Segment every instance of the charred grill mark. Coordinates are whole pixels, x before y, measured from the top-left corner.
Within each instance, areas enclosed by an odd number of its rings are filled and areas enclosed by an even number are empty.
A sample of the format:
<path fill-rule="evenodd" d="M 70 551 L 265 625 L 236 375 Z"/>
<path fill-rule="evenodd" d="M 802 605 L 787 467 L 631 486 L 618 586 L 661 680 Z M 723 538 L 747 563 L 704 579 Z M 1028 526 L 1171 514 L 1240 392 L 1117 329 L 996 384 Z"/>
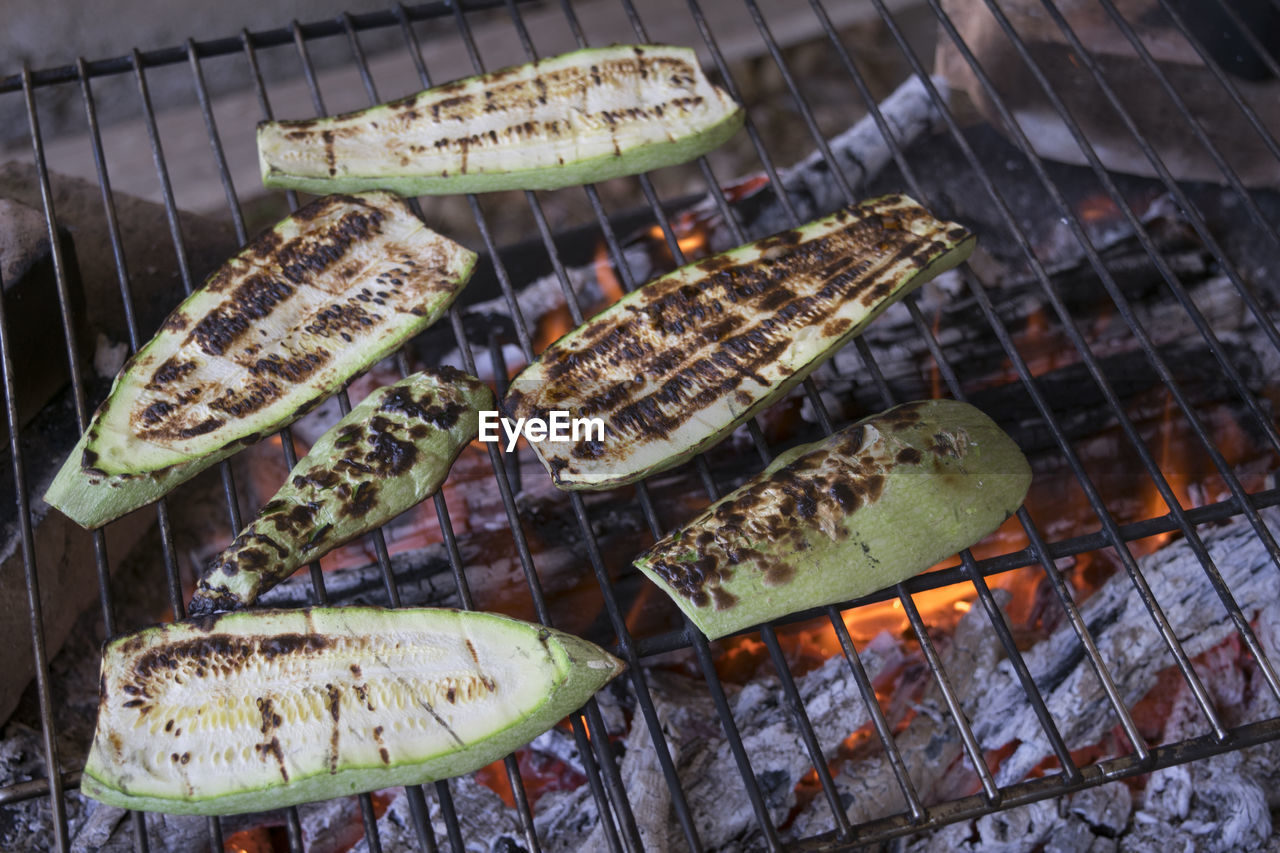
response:
<path fill-rule="evenodd" d="M 304 475 L 295 476 L 292 480 L 292 485 L 296 488 L 301 489 L 309 486 L 322 490 L 333 488 L 340 482 L 339 476 L 330 469 L 322 465 L 317 465 L 311 469 Z M 269 503 L 263 510 L 263 515 L 268 512 Z M 356 429 L 353 439 L 359 433 Z"/>
<path fill-rule="evenodd" d="M 321 135 L 324 142 L 324 147 L 325 159 L 328 173 L 331 177 L 336 175 L 336 153 L 334 149 L 334 134 L 332 130 L 327 129 L 322 131 Z"/>
<path fill-rule="evenodd" d="M 378 489 L 372 482 L 364 481 L 356 487 L 349 498 L 344 502 L 339 511 L 341 515 L 354 518 L 359 518 L 365 516 L 377 506 Z"/>
<path fill-rule="evenodd" d="M 279 510 L 270 513 L 268 519 L 278 532 L 290 535 L 298 534 L 311 526 L 319 509 L 319 504 L 312 502 L 293 504 L 287 511 Z M 267 516 L 266 508 L 264 508 L 263 516 Z"/>
<path fill-rule="evenodd" d="M 451 429 L 457 422 L 460 416 L 467 411 L 467 407 L 455 401 L 451 401 L 441 404 L 427 394 L 415 401 L 407 388 L 400 387 L 390 392 L 379 406 L 378 411 L 390 414 L 398 414 L 421 421 L 442 429 Z M 446 381 L 464 381 L 451 376 L 445 376 Z"/>
<path fill-rule="evenodd" d="M 164 361 L 155 372 L 147 386 L 150 390 L 159 390 L 168 385 L 179 381 L 193 372 L 197 367 L 197 363 L 191 359 L 181 360 L 177 355 Z"/>
<path fill-rule="evenodd" d="M 341 691 L 334 685 L 330 683 L 325 685 L 327 705 L 332 721 L 328 759 L 329 772 L 332 774 L 337 772 L 337 765 L 339 752 L 340 730 L 339 726 Z"/>
<path fill-rule="evenodd" d="M 325 524 L 315 529 L 311 536 L 301 547 L 302 552 L 306 552 L 317 548 L 333 529 L 333 524 Z"/>
<path fill-rule="evenodd" d="M 908 447 L 899 451 L 895 458 L 898 463 L 903 464 L 919 464 L 922 459 L 921 453 L 916 448 Z"/>
<path fill-rule="evenodd" d="M 343 262 L 349 255 L 353 247 L 380 234 L 387 215 L 384 211 L 364 205 L 348 196 L 343 196 L 338 199 L 358 207 L 343 214 L 333 223 L 318 233 L 301 236 L 277 247 L 261 260 L 279 268 L 285 279 L 296 285 L 313 280 L 316 276 Z"/>
<path fill-rule="evenodd" d="M 232 290 L 228 302 L 210 312 L 197 323 L 189 337 L 207 356 L 222 356 L 256 322 L 268 317 L 275 308 L 293 295 L 294 287 L 290 283 L 262 273 L 254 273 L 245 278 L 244 282 Z"/>
<path fill-rule="evenodd" d="M 147 406 L 141 413 L 141 421 L 148 426 L 152 426 L 161 421 L 176 408 L 165 400 L 159 400 Z"/>
<path fill-rule="evenodd" d="M 370 423 L 371 434 L 365 435 L 364 446 L 368 448 L 363 454 L 363 466 L 355 462 L 355 454 L 359 454 L 359 448 L 353 448 L 342 461 L 356 470 L 365 471 L 379 478 L 386 478 L 401 475 L 413 465 L 417 457 L 417 447 L 411 443 L 395 437 L 391 431 L 391 422 L 382 417 L 374 417 Z"/>
<path fill-rule="evenodd" d="M 353 298 L 344 302 L 331 303 L 312 317 L 310 322 L 303 327 L 304 331 L 320 337 L 328 337 L 339 336 L 349 330 L 364 334 L 365 328 L 376 324 L 374 317 L 362 307 L 357 299 Z"/>
<path fill-rule="evenodd" d="M 169 426 L 153 429 L 138 428 L 137 433 L 145 439 L 187 439 L 210 433 L 223 426 L 227 421 L 216 416 L 212 416 L 190 426 Z"/>
<path fill-rule="evenodd" d="M 895 430 L 900 430 L 908 428 L 920 422 L 921 418 L 920 410 L 925 403 L 919 401 L 898 406 L 877 417 L 877 422 Z"/>
<path fill-rule="evenodd" d="M 326 351 L 319 349 L 301 353 L 285 359 L 275 352 L 253 362 L 248 371 L 254 376 L 268 375 L 293 383 L 302 383 L 319 368 L 330 360 L 330 354 Z"/>
<path fill-rule="evenodd" d="M 243 389 L 227 388 L 221 396 L 209 402 L 209 407 L 226 414 L 233 419 L 242 419 L 266 407 L 282 396 L 285 390 L 277 381 L 261 380 L 248 383 Z"/>
<path fill-rule="evenodd" d="M 739 565 L 756 570 L 764 587 L 782 587 L 796 578 L 797 565 L 777 555 L 799 553 L 811 546 L 808 538 L 816 528 L 834 540 L 848 539 L 847 519 L 863 507 L 881 500 L 888 474 L 901 462 L 901 451 L 895 457 L 882 437 L 863 449 L 866 424 L 854 424 L 766 477 L 758 477 L 730 496 L 709 508 L 683 531 L 658 542 L 643 556 L 650 569 L 697 607 L 731 608 L 737 600 L 722 587 Z"/>
<path fill-rule="evenodd" d="M 272 636 L 238 636 L 226 634 L 211 634 L 203 637 L 167 643 L 148 650 L 139 655 L 131 669 L 132 680 L 123 688 L 125 692 L 148 696 L 159 689 L 156 681 L 173 679 L 178 674 L 190 673 L 203 666 L 209 671 L 225 676 L 237 673 L 255 660 L 271 660 L 284 657 L 313 656 L 331 646 L 325 637 L 309 634 L 284 634 Z"/>
<path fill-rule="evenodd" d="M 794 229 L 759 242 L 758 249 L 773 261 L 763 264 L 724 255 L 696 265 L 703 275 L 693 281 L 677 278 L 657 282 L 651 297 L 622 304 L 616 322 L 552 348 L 541 357 L 547 381 L 540 395 L 515 397 L 512 407 L 521 415 L 571 399 L 583 416 L 604 415 L 613 435 L 610 440 L 667 437 L 708 404 L 726 395 L 741 394 L 740 385 L 749 380 L 771 387 L 767 374 L 801 329 L 817 326 L 829 338 L 839 338 L 853 328 L 853 320 L 829 317 L 838 306 L 894 290 L 904 268 L 919 267 L 946 247 L 910 229 L 916 217 L 938 226 L 918 207 L 881 214 L 876 211 L 900 203 L 892 198 L 877 205 L 876 210 L 853 209 L 853 221 L 837 233 L 804 242 Z M 659 385 L 615 381 L 620 370 L 648 377 L 667 376 Z M 569 452 L 574 458 L 592 458 L 580 445 Z M 608 377 L 605 381 L 591 381 L 597 375 Z"/>

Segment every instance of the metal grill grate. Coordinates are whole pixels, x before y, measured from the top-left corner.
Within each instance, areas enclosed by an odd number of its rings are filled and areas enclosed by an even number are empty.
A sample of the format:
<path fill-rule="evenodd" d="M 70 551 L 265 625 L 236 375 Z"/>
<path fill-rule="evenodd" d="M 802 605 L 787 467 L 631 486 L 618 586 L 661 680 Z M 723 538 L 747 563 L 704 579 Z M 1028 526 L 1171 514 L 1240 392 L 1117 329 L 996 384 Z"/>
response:
<path fill-rule="evenodd" d="M 1280 569 L 1280 550 L 1258 511 L 1280 503 L 1280 489 L 1247 493 L 1135 314 L 1129 300 L 1086 235 L 1085 227 L 1041 162 L 938 0 L 928 0 L 946 38 L 954 42 L 1025 153 L 1056 215 L 1060 215 L 1152 368 L 1170 389 L 1176 407 L 1231 492 L 1231 499 L 1190 509 L 1181 505 L 1051 278 L 1037 258 L 1030 239 L 992 179 L 992 167 L 975 153 L 884 0 L 870 0 L 891 36 L 941 111 L 948 132 L 1022 252 L 1047 302 L 1169 511 L 1129 525 L 1114 519 L 1004 323 L 991 293 L 969 267 L 961 272 L 965 284 L 1097 517 L 1099 531 L 1053 541 L 1024 508 L 1017 515 L 1031 547 L 981 560 L 966 551 L 959 567 L 913 579 L 859 603 L 897 597 L 934 677 L 983 790 L 971 797 L 926 806 L 909 777 L 838 607 L 825 608 L 908 806 L 907 811 L 851 827 L 773 627 L 761 632 L 831 813 L 830 832 L 798 844 L 806 850 L 887 839 L 1280 737 L 1280 719 L 1229 727 L 1221 720 L 1187 653 L 1140 571 L 1128 543 L 1159 533 L 1178 531 L 1189 544 L 1272 692 L 1280 698 L 1280 680 L 1203 544 L 1200 526 L 1243 515 Z M 371 104 L 382 99 L 360 43 L 362 31 L 397 27 L 424 87 L 432 84 L 419 42 L 419 29 L 454 29 L 477 72 L 485 70 L 467 14 L 499 3 L 435 3 L 211 41 L 41 71 L 27 71 L 0 80 L 0 95 L 24 98 L 54 260 L 79 427 L 86 424 L 86 388 L 75 343 L 73 315 L 36 102 L 43 86 L 79 84 L 133 350 L 139 346 L 130 281 L 96 109 L 93 80 L 107 75 L 132 75 L 143 112 L 184 288 L 190 292 L 192 278 L 162 142 L 148 91 L 148 68 L 187 63 L 237 236 L 242 243 L 248 235 L 202 70 L 210 57 L 238 55 L 254 79 L 264 119 L 273 114 L 257 51 L 294 44 L 318 115 L 327 111 L 307 46 L 316 39 L 345 35 Z M 972 583 L 1062 770 L 999 788 L 911 595 L 962 581 Z M 1212 731 L 1200 738 L 1151 747 L 1139 732 L 1054 561 L 1102 548 L 1114 550 Z M 1065 743 L 986 579 L 1023 566 L 1038 566 L 1048 580 L 1109 700 L 1111 712 L 1132 746 L 1128 754 L 1082 766 Z M 692 648 L 722 724 L 765 843 L 772 850 L 781 846 L 706 641 L 696 629 L 650 638 L 632 638 L 580 493 L 568 498 L 581 532 L 640 714 L 649 730 L 687 847 L 703 847 L 670 756 L 641 661 L 675 648 Z M 69 846 L 64 793 L 78 782 L 78 771 L 63 771 L 56 748 L 34 542 L 13 385 L 23 354 L 13 352 L 0 303 L 0 348 L 48 778 L 0 790 L 0 804 L 47 796 L 58 849 Z M 1221 343 L 995 0 L 983 1 L 1065 122 L 1101 185 L 1131 227 L 1161 277 L 1215 356 L 1220 376 L 1246 408 L 1272 448 L 1280 450 L 1280 433 L 1224 352 Z M 1050 0 L 1043 7 L 1112 106 L 1270 341 L 1280 352 L 1280 332 L 1182 189 L 1126 111 L 1107 78 Z M 570 722 L 611 850 L 643 847 L 610 739 L 586 735 L 606 730 L 594 700 Z M 1280 247 L 1280 236 L 1110 0 L 1099 2 L 1157 79 L 1169 101 L 1218 166 L 1264 237 Z M 809 0 L 833 54 L 883 134 L 912 194 L 928 207 L 933 201 L 917 179 L 820 0 Z M 845 200 L 856 201 L 755 0 L 742 1 Z M 534 609 L 544 623 L 551 619 L 501 452 L 489 443 L 490 461 Z M 451 849 L 463 849 L 462 830 L 445 781 L 407 791 L 418 837 L 424 850 L 438 850 L 425 797 L 438 797 Z M 513 319 L 521 351 L 532 357 L 532 339 L 480 201 L 467 197 Z M 962 400 L 964 366 L 951 363 L 932 326 L 912 299 L 907 307 L 950 395 Z M 528 208 L 576 323 L 583 317 L 538 195 L 527 192 Z M 177 557 L 165 502 L 155 505 L 173 618 L 184 615 Z M 584 189 L 625 289 L 637 286 L 598 191 Z M 472 597 L 444 497 L 433 499 L 460 599 L 469 609 Z M 728 89 L 739 95 L 728 65 L 698 0 L 687 0 L 692 22 Z M 685 258 L 654 185 L 646 175 L 636 183 L 677 263 Z M 116 633 L 105 540 L 101 530 L 93 535 L 103 617 L 108 635 Z M 540 848 L 517 762 L 508 756 L 506 766 L 529 851 Z M 800 224 L 764 140 L 748 117 L 749 140 L 791 218 Z M 724 220 L 740 243 L 746 237 L 706 158 L 696 164 Z M 1207 65 L 1277 157 L 1280 148 L 1225 75 L 1206 55 Z M 682 519 L 661 517 L 643 483 L 635 491 L 650 532 L 656 538 Z M 886 407 L 897 403 L 867 344 L 858 339 L 857 350 Z M 390 603 L 401 601 L 381 531 L 371 534 Z M 475 356 L 456 308 L 448 318 L 468 372 L 476 373 Z M 232 529 L 242 524 L 230 463 L 220 465 Z M 519 6 L 507 0 L 506 10 L 529 60 L 537 57 Z M 381 850 L 372 802 L 366 794 L 360 800 L 369 849 Z M 646 24 L 630 0 L 617 7 L 639 41 L 647 41 Z M 693 464 L 709 498 L 716 499 L 722 490 L 702 457 Z M 579 46 L 588 46 L 571 2 L 562 0 L 563 20 Z M 834 427 L 812 382 L 804 388 L 827 433 Z M 758 424 L 750 431 L 762 465 L 774 455 Z M 302 834 L 296 810 L 288 810 L 289 844 L 301 850 Z M 325 578 L 316 563 L 310 569 L 316 602 L 326 602 Z M 133 814 L 138 849 L 147 849 L 144 814 Z M 212 848 L 224 848 L 220 821 L 208 820 Z M 289 467 L 296 462 L 287 428 L 281 445 Z M 351 407 L 344 390 L 339 402 L 344 414 Z"/>

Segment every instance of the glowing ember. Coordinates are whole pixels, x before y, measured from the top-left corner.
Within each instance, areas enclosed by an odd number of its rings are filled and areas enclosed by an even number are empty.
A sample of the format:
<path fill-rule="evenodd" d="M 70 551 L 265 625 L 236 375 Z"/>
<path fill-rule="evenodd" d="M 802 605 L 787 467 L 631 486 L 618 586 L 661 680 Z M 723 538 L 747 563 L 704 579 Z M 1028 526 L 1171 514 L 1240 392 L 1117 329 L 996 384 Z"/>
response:
<path fill-rule="evenodd" d="M 1105 191 L 1088 196 L 1077 203 L 1076 207 L 1081 219 L 1086 223 L 1095 223 L 1119 220 L 1122 215 L 1114 200 Z"/>
<path fill-rule="evenodd" d="M 515 752 L 523 789 L 532 809 L 541 797 L 554 791 L 573 790 L 586 782 L 585 776 L 576 768 L 554 757 L 525 746 Z M 476 781 L 497 793 L 509 807 L 514 808 L 516 803 L 505 761 L 499 760 L 475 772 Z"/>

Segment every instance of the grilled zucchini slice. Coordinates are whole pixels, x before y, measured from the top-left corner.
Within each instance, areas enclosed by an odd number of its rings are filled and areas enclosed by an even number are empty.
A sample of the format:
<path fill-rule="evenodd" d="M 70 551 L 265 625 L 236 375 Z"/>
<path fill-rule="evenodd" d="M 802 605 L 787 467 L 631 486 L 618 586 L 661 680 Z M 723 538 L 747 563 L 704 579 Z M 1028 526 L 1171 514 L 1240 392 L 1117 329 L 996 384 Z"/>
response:
<path fill-rule="evenodd" d="M 939 221 L 905 195 L 890 195 L 849 207 L 827 217 L 678 269 L 636 290 L 551 345 L 513 381 L 503 405 L 512 417 L 541 418 L 556 410 L 604 421 L 604 440 L 534 443 L 533 448 L 560 488 L 599 489 L 629 483 L 678 464 L 725 438 L 733 429 L 774 402 L 857 334 L 884 309 L 939 273 L 962 262 L 971 253 L 975 238 L 959 224 Z"/>
<path fill-rule="evenodd" d="M 459 452 L 478 432 L 478 409 L 494 407 L 493 393 L 480 380 L 449 367 L 418 373 L 375 391 L 323 435 L 291 471 L 284 486 L 263 507 L 255 520 L 212 562 L 199 581 L 189 609 L 192 616 L 240 608 L 254 603 L 260 594 L 291 575 L 301 565 L 386 522 L 428 497 L 441 486 Z"/>
<path fill-rule="evenodd" d="M 494 614 L 434 609 L 337 608 L 304 610 L 238 612 L 157 627 L 111 641 L 104 650 L 97 726 L 80 789 L 98 801 L 125 808 L 181 814 L 224 814 L 260 811 L 393 786 L 417 784 L 470 772 L 513 751 L 579 707 L 623 668 L 621 662 L 593 644 L 562 632 Z"/>
<path fill-rule="evenodd" d="M 450 83 L 392 102 L 335 117 L 260 123 L 257 138 L 263 184 L 323 193 L 379 188 L 410 195 L 479 192 L 514 189 L 551 189 L 633 174 L 691 160 L 721 145 L 741 127 L 745 113 L 728 95 L 705 78 L 692 49 L 654 45 L 631 45 L 586 49 Z"/>
<path fill-rule="evenodd" d="M 1014 442 L 989 417 L 968 404 L 945 399 L 905 404 L 846 428 L 819 442 L 797 447 L 778 456 L 765 471 L 716 503 L 684 527 L 656 543 L 635 562 L 639 569 L 665 591 L 707 638 L 715 639 L 763 622 L 806 609 L 853 599 L 907 579 L 979 540 L 1006 520 L 1020 505 L 1031 482 L 1030 466 Z"/>
<path fill-rule="evenodd" d="M 218 270 L 168 317 L 157 335 L 129 361 L 44 498 L 86 528 L 95 528 L 162 495 L 174 486 L 264 434 L 288 424 L 340 388 L 348 379 L 386 356 L 445 312 L 470 277 L 476 254 L 426 228 L 402 200 L 386 192 L 350 196 L 330 196 L 308 204 L 259 237 Z"/>

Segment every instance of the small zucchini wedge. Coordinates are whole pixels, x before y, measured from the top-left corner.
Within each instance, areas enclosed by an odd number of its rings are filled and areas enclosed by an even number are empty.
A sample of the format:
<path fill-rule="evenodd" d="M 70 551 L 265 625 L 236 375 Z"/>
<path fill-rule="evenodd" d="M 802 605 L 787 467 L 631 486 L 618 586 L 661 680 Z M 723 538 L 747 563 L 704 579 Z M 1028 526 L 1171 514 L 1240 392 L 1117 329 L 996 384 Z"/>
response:
<path fill-rule="evenodd" d="M 82 778 L 81 792 L 99 801 L 128 809 L 204 815 L 256 812 L 388 787 L 422 783 L 471 772 L 515 750 L 574 711 L 624 668 L 622 663 L 594 644 L 558 631 L 495 614 L 437 609 L 334 608 L 305 610 L 237 612 L 154 627 L 107 643 L 102 659 L 97 727 Z"/>
<path fill-rule="evenodd" d="M 453 82 L 392 102 L 351 113 L 320 119 L 262 122 L 256 136 L 264 185 L 320 192 L 342 192 L 378 188 L 409 195 L 462 193 L 517 189 L 552 189 L 634 174 L 691 160 L 721 145 L 741 127 L 745 114 L 729 95 L 706 79 L 692 49 L 657 45 L 626 45 L 582 50 Z"/>
<path fill-rule="evenodd" d="M 493 392 L 479 380 L 447 366 L 417 374 L 376 390 L 326 432 L 291 471 L 285 484 L 200 578 L 189 608 L 191 616 L 242 608 L 254 603 L 261 593 L 290 576 L 298 567 L 388 521 L 438 490 L 459 452 L 478 435 L 478 410 L 494 408 Z"/>
<path fill-rule="evenodd" d="M 574 417 L 602 419 L 605 439 L 536 443 L 532 446 L 558 486 L 565 489 L 601 489 L 632 482 L 681 463 L 723 439 L 739 425 L 774 402 L 866 327 L 881 311 L 933 277 L 967 259 L 975 243 L 971 233 L 958 224 L 937 220 L 907 196 L 889 195 L 843 209 L 830 216 L 686 266 L 644 285 L 555 342 L 514 379 L 503 406 L 512 417 L 545 418 L 550 411 L 567 411 Z"/>
<path fill-rule="evenodd" d="M 469 279 L 476 254 L 426 228 L 402 200 L 386 192 L 322 198 L 302 208 L 248 244 L 175 309 L 155 337 L 128 362 L 44 498 L 86 528 L 95 528 L 159 497 L 174 486 L 264 434 L 288 424 L 442 315 Z"/>
<path fill-rule="evenodd" d="M 821 441 L 796 447 L 778 456 L 762 473 L 716 503 L 684 527 L 656 543 L 635 562 L 639 569 L 662 588 L 707 638 L 716 639 L 760 623 L 814 607 L 850 600 L 905 580 L 978 541 L 996 528 L 1019 507 L 1031 483 L 1030 466 L 1014 442 L 989 417 L 968 404 L 945 399 L 904 404 L 846 428 Z"/>

